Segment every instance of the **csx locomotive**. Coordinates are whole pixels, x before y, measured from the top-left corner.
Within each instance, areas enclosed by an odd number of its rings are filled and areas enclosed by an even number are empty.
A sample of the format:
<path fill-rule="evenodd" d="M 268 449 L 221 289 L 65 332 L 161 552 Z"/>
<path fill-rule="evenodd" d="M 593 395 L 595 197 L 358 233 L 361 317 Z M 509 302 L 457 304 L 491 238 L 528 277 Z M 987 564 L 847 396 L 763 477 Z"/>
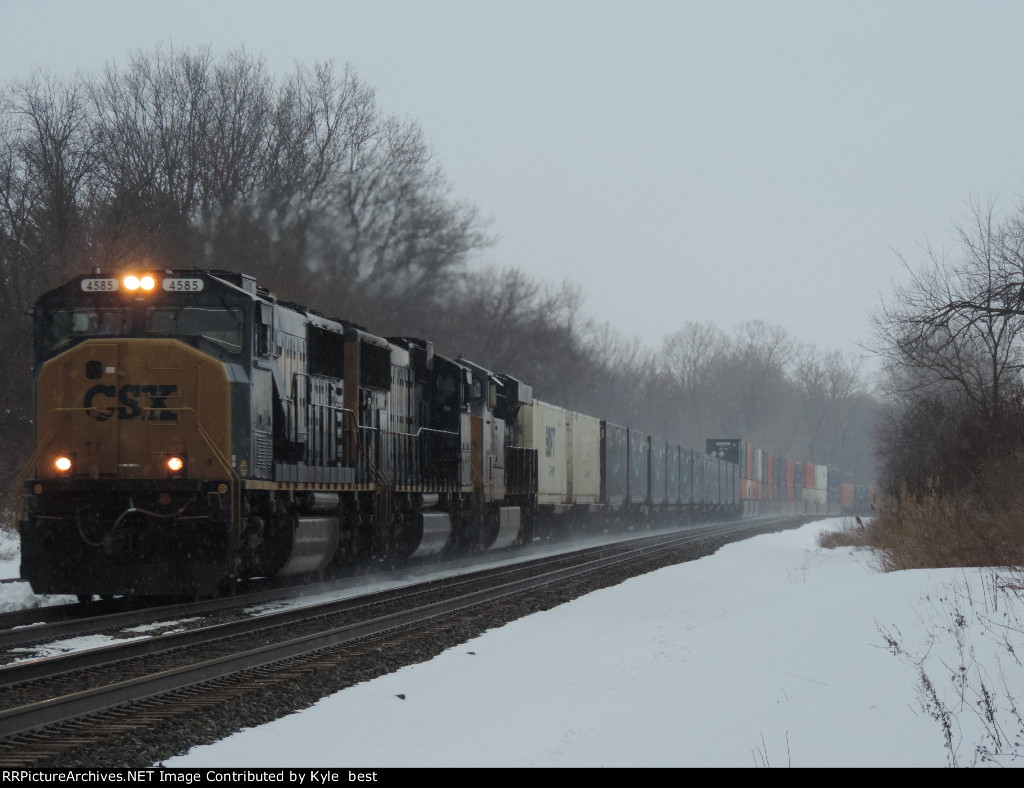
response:
<path fill-rule="evenodd" d="M 652 512 L 695 515 L 741 511 L 741 465 L 681 448 L 637 431 L 535 401 L 530 386 L 461 358 L 447 359 L 419 338 L 375 336 L 360 327 L 278 298 L 249 276 L 225 271 L 167 270 L 124 275 L 100 272 L 78 276 L 39 298 L 34 309 L 36 449 L 22 474 L 21 573 L 36 592 L 93 595 L 211 595 L 230 592 L 238 579 L 316 573 L 331 566 L 373 559 L 396 561 L 451 552 L 498 549 L 531 541 L 542 525 L 567 521 L 582 511 L 650 516 Z"/>

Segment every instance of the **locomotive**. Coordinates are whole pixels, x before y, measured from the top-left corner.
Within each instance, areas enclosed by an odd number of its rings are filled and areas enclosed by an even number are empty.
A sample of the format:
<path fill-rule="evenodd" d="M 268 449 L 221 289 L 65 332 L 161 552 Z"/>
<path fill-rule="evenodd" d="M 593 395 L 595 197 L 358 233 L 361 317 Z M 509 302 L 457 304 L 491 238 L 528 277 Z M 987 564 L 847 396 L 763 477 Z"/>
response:
<path fill-rule="evenodd" d="M 464 359 L 444 357 L 427 341 L 409 337 L 381 337 L 347 321 L 280 299 L 249 276 L 232 272 L 173 269 L 129 274 L 98 271 L 77 276 L 39 298 L 34 309 L 36 448 L 21 475 L 21 574 L 38 594 L 206 596 L 233 592 L 237 581 L 254 577 L 304 575 L 367 560 L 396 562 L 453 553 L 502 549 L 531 542 L 543 530 L 572 522 L 666 515 L 691 517 L 751 513 L 750 466 L 709 453 L 691 451 L 637 431 L 535 400 L 530 385 Z"/>

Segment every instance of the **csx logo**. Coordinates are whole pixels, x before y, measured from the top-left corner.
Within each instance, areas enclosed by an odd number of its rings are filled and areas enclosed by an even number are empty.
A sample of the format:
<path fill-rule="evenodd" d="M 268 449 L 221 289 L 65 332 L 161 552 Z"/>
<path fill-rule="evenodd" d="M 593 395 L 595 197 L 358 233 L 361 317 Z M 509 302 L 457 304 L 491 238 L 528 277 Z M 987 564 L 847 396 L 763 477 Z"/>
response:
<path fill-rule="evenodd" d="M 166 398 L 177 394 L 178 389 L 177 385 L 138 385 L 126 384 L 117 389 L 113 386 L 97 384 L 86 392 L 83 403 L 89 416 L 97 421 L 105 421 L 115 414 L 115 404 L 106 404 L 104 400 L 116 400 L 120 405 L 116 407 L 117 420 L 128 420 L 142 418 L 155 421 L 177 421 L 177 415 L 167 407 Z M 143 407 L 139 399 L 143 397 L 148 397 L 148 417 L 144 415 Z"/>

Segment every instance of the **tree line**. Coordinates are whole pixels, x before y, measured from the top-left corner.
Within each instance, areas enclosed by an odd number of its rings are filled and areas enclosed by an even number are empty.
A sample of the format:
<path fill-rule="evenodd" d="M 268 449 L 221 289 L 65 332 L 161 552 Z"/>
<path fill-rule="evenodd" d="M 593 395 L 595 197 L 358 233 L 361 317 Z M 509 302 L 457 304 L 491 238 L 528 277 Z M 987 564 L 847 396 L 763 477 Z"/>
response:
<path fill-rule="evenodd" d="M 469 257 L 496 242 L 476 205 L 457 198 L 420 125 L 380 110 L 374 89 L 348 67 L 298 65 L 282 78 L 270 73 L 263 59 L 240 49 L 217 58 L 209 48 L 181 49 L 160 45 L 92 75 L 59 76 L 39 71 L 0 88 L 0 335 L 8 373 L 0 381 L 0 425 L 11 449 L 0 459 L 0 489 L 8 489 L 32 443 L 31 334 L 27 312 L 39 294 L 77 272 L 133 266 L 218 268 L 247 272 L 282 296 L 367 326 L 373 332 L 427 337 L 441 350 L 524 378 L 541 398 L 702 448 L 705 436 L 740 435 L 771 451 L 844 467 L 866 480 L 871 474 L 870 432 L 877 410 L 853 358 L 801 346 L 781 328 L 750 321 L 728 335 L 713 325 L 686 324 L 656 352 L 585 316 L 582 290 L 574 284 L 550 285 L 533 280 L 519 269 L 474 268 Z"/>
<path fill-rule="evenodd" d="M 885 430 L 890 439 L 879 444 L 881 469 L 887 487 L 894 492 L 902 487 L 919 498 L 931 492 L 952 496 L 975 496 L 999 507 L 1017 491 L 1024 437 L 1024 208 L 1000 215 L 994 203 L 970 202 L 969 218 L 955 226 L 953 247 L 941 249 L 925 246 L 922 260 L 916 264 L 902 258 L 907 278 L 874 313 L 875 349 L 885 360 L 885 390 L 892 405 Z"/>
<path fill-rule="evenodd" d="M 873 313 L 873 349 L 884 361 L 881 391 L 887 400 L 877 443 L 879 479 L 887 494 L 876 519 L 865 527 L 841 534 L 841 543 L 872 546 L 884 570 L 960 566 L 1020 566 L 1024 561 L 1024 488 L 1019 484 L 1024 466 L 1024 204 L 1006 213 L 998 211 L 994 201 L 970 200 L 967 218 L 954 225 L 953 243 L 940 249 L 925 243 L 918 261 L 900 257 L 905 275 Z M 1005 587 L 1024 588 L 1016 577 Z"/>

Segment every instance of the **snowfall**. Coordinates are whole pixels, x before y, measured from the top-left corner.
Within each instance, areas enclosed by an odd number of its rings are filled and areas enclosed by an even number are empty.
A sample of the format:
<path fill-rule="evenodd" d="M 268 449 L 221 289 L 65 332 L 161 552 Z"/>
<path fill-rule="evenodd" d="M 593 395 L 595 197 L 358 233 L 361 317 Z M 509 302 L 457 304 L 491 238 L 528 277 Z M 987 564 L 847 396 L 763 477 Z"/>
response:
<path fill-rule="evenodd" d="M 168 767 L 916 767 L 1024 764 L 1023 728 L 1011 699 L 1024 692 L 1024 669 L 1013 652 L 1024 653 L 1023 605 L 1005 584 L 1015 578 L 1011 570 L 919 570 L 880 574 L 870 551 L 819 548 L 818 533 L 841 527 L 842 519 L 826 519 L 795 530 L 760 536 L 725 546 L 712 556 L 653 572 L 495 629 L 424 662 L 339 692 L 308 709 L 163 762 Z M 0 611 L 68 600 L 33 596 L 25 583 L 0 584 Z M 18 557 L 0 562 L 0 577 L 18 577 Z"/>

